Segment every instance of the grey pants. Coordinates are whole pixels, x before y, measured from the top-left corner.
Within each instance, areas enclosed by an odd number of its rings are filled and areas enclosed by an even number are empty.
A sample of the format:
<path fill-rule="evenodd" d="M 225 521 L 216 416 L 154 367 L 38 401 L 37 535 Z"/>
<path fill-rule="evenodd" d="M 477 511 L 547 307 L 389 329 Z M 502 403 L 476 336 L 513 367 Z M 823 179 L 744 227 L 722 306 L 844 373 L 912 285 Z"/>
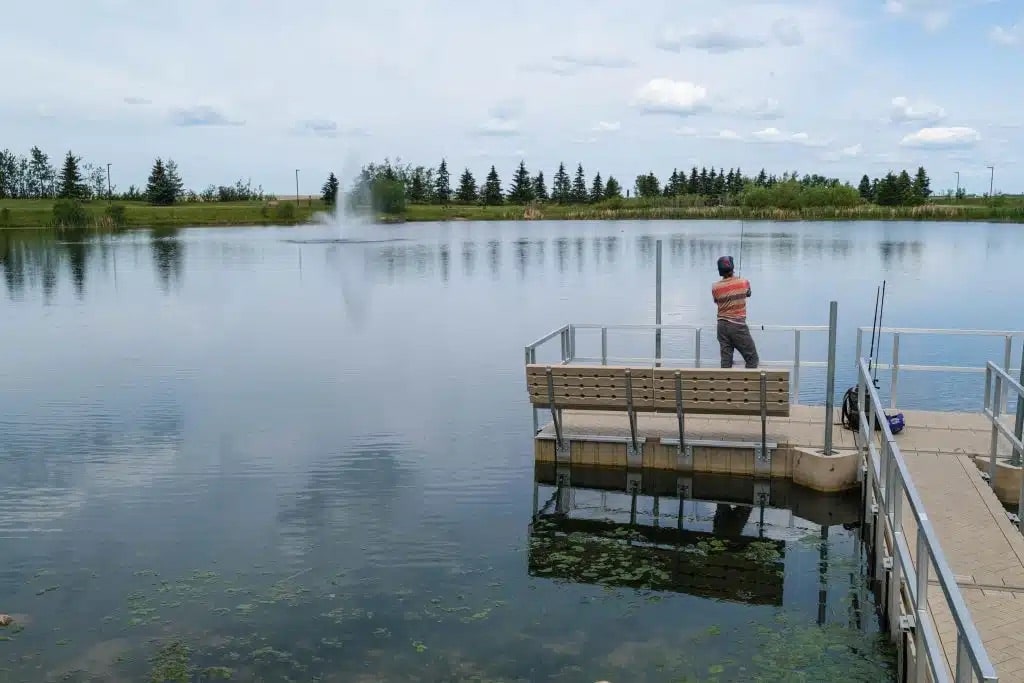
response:
<path fill-rule="evenodd" d="M 734 352 L 738 350 L 745 362 L 745 367 L 751 369 L 758 367 L 759 359 L 755 344 L 747 325 L 743 323 L 737 323 L 719 319 L 717 326 L 717 336 L 721 352 L 721 368 L 732 368 Z"/>

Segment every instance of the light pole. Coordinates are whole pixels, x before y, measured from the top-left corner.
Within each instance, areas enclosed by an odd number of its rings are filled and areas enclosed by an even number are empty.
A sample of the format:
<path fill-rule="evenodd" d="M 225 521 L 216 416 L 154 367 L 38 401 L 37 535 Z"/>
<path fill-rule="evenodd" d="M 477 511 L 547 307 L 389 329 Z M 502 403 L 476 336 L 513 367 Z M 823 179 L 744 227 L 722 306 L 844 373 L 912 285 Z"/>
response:
<path fill-rule="evenodd" d="M 955 171 L 956 177 L 957 178 L 956 185 L 956 192 L 955 197 L 958 201 L 959 197 L 960 185 L 960 173 L 959 171 Z"/>
<path fill-rule="evenodd" d="M 990 192 L 989 194 L 990 200 L 994 199 L 994 165 L 986 166 L 990 171 Z"/>
<path fill-rule="evenodd" d="M 299 204 L 299 169 L 295 169 L 296 193 L 296 206 L 300 205 Z"/>
<path fill-rule="evenodd" d="M 108 192 L 108 202 L 112 200 L 112 191 L 111 184 L 110 171 L 111 163 L 108 162 L 106 165 L 107 167 Z"/>

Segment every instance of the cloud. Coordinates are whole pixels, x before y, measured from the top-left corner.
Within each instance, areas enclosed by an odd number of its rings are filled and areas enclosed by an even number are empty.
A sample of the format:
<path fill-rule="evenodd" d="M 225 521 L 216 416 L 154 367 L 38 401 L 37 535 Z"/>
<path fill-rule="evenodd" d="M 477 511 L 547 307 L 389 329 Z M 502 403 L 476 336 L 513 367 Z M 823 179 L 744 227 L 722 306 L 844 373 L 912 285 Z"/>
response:
<path fill-rule="evenodd" d="M 773 34 L 780 45 L 787 47 L 794 47 L 803 44 L 804 40 L 800 27 L 795 20 L 788 18 L 781 18 L 772 23 L 772 29 Z"/>
<path fill-rule="evenodd" d="M 684 48 L 689 48 L 706 51 L 713 54 L 722 54 L 744 50 L 767 47 L 775 44 L 784 47 L 793 47 L 803 44 L 804 40 L 799 24 L 791 17 L 777 18 L 771 23 L 771 35 L 753 35 L 739 31 L 734 24 L 720 19 L 712 22 L 704 28 L 681 31 L 670 28 L 666 29 L 654 45 L 661 50 L 680 53 Z"/>
<path fill-rule="evenodd" d="M 732 130 L 728 129 L 724 129 L 719 131 L 715 138 L 722 140 L 735 141 L 742 141 L 743 137 L 738 133 Z"/>
<path fill-rule="evenodd" d="M 730 112 L 739 116 L 760 120 L 770 120 L 779 119 L 783 116 L 779 101 L 770 97 L 759 102 L 751 103 L 746 103 L 735 105 L 731 108 Z"/>
<path fill-rule="evenodd" d="M 980 134 L 974 128 L 958 126 L 956 127 L 931 127 L 923 128 L 914 133 L 908 134 L 901 140 L 900 145 L 906 147 L 941 149 L 948 149 L 970 147 L 976 144 L 981 138 Z"/>
<path fill-rule="evenodd" d="M 621 124 L 617 121 L 612 122 L 604 121 L 599 121 L 590 129 L 596 132 L 613 132 L 621 129 Z"/>
<path fill-rule="evenodd" d="M 1013 46 L 1021 43 L 1024 36 L 1024 27 L 1019 23 L 1009 27 L 998 26 L 994 26 L 989 33 L 989 37 L 991 41 L 997 44 L 1007 46 Z"/>
<path fill-rule="evenodd" d="M 698 130 L 695 128 L 686 126 L 684 127 L 679 127 L 672 130 L 673 133 L 680 136 L 692 137 L 698 135 Z"/>
<path fill-rule="evenodd" d="M 906 18 L 921 23 L 926 30 L 933 32 L 945 27 L 949 22 L 953 12 L 953 5 L 952 0 L 887 0 L 884 5 L 884 11 L 889 15 Z"/>
<path fill-rule="evenodd" d="M 863 154 L 863 146 L 858 143 L 853 145 L 847 146 L 840 149 L 827 152 L 820 157 L 825 161 L 834 162 L 861 157 Z"/>
<path fill-rule="evenodd" d="M 489 115 L 482 123 L 478 125 L 476 131 L 478 135 L 498 137 L 508 137 L 521 135 L 521 130 L 519 120 L 522 110 L 522 101 L 517 99 L 499 101 L 490 108 Z"/>
<path fill-rule="evenodd" d="M 770 127 L 755 132 L 751 134 L 751 139 L 757 142 L 779 144 L 792 144 L 804 146 L 823 146 L 824 143 L 812 140 L 806 132 L 797 132 L 793 133 L 782 131 L 774 127 Z"/>
<path fill-rule="evenodd" d="M 134 97 L 130 96 L 122 98 L 124 103 L 130 105 L 147 105 L 152 104 L 152 101 L 149 99 L 141 97 Z"/>
<path fill-rule="evenodd" d="M 685 81 L 676 81 L 666 78 L 656 78 L 649 81 L 637 90 L 634 99 L 634 105 L 639 107 L 643 113 L 652 114 L 672 114 L 682 116 L 688 116 L 708 109 L 707 96 L 707 90 L 704 86 Z"/>
<path fill-rule="evenodd" d="M 620 56 L 612 55 L 588 54 L 582 55 L 558 54 L 543 62 L 528 64 L 520 67 L 523 71 L 548 73 L 556 75 L 574 75 L 587 70 L 605 70 L 626 69 L 636 67 L 636 62 Z"/>
<path fill-rule="evenodd" d="M 322 137 L 334 138 L 339 136 L 354 137 L 365 137 L 369 135 L 369 132 L 362 128 L 357 127 L 347 128 L 342 128 L 334 120 L 320 119 L 307 119 L 296 122 L 295 127 L 295 131 L 300 134 L 307 134 Z"/>
<path fill-rule="evenodd" d="M 890 121 L 897 124 L 910 123 L 936 123 L 945 118 L 946 112 L 942 107 L 926 102 L 913 103 L 906 97 L 901 96 L 891 99 Z"/>
<path fill-rule="evenodd" d="M 229 119 L 222 113 L 209 106 L 201 105 L 193 107 L 172 109 L 170 115 L 171 120 L 174 125 L 185 127 L 200 126 L 238 126 L 243 125 L 245 121 L 237 121 Z"/>

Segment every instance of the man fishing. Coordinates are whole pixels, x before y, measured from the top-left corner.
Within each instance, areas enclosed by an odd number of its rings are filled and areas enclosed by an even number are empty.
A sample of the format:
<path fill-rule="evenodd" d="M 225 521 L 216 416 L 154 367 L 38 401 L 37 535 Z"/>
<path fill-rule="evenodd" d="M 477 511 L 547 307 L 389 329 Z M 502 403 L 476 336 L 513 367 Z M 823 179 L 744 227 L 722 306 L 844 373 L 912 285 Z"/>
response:
<path fill-rule="evenodd" d="M 754 341 L 746 323 L 746 299 L 752 295 L 749 280 L 734 276 L 734 259 L 730 256 L 721 256 L 717 262 L 717 268 L 722 279 L 713 283 L 712 288 L 713 299 L 718 306 L 717 323 L 717 336 L 720 346 L 722 368 L 732 368 L 734 351 L 739 351 L 745 362 L 745 367 L 751 369 L 758 368 L 759 359 Z"/>

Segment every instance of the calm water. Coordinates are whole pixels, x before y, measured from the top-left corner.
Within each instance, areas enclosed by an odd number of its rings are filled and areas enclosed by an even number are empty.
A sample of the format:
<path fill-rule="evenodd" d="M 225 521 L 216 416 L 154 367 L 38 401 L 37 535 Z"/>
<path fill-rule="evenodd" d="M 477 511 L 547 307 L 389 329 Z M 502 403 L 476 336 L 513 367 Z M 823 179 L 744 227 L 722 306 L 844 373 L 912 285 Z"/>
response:
<path fill-rule="evenodd" d="M 570 550 L 583 532 L 620 543 L 621 514 L 597 510 L 606 526 L 563 529 L 546 516 L 530 527 L 535 478 L 522 364 L 524 344 L 567 322 L 648 323 L 654 320 L 654 240 L 663 239 L 665 323 L 712 324 L 709 288 L 718 254 L 739 254 L 739 225 L 724 223 L 537 223 L 386 227 L 374 235 L 396 241 L 359 244 L 301 243 L 339 236 L 331 228 L 194 230 L 97 238 L 0 231 L 0 265 L 7 293 L 0 299 L 0 497 L 0 612 L 15 614 L 19 627 L 0 631 L 0 680 L 140 680 L 154 668 L 167 675 L 191 666 L 192 680 L 212 680 L 229 668 L 237 680 L 744 680 L 780 680 L 830 655 L 807 679 L 855 668 L 868 680 L 887 680 L 870 617 L 850 626 L 851 579 L 859 562 L 849 530 L 827 523 L 826 627 L 819 626 L 820 521 L 780 504 L 762 527 L 755 516 L 742 524 L 742 534 L 786 541 L 778 560 L 785 578 L 781 604 L 712 597 L 649 572 L 630 584 L 636 562 L 656 567 L 659 559 L 591 560 L 556 549 L 551 575 L 534 572 L 538 542 L 568 534 Z M 876 285 L 887 278 L 886 324 L 919 327 L 1013 328 L 1019 302 L 1010 275 L 1024 254 L 1024 232 L 1015 226 L 861 224 L 746 225 L 741 272 L 753 281 L 752 319 L 770 324 L 827 324 L 829 299 L 839 300 L 840 392 L 853 381 L 854 327 L 871 324 Z M 982 402 L 979 376 L 906 375 L 900 379 L 900 406 L 973 409 Z M 1002 338 L 901 340 L 902 362 L 977 365 L 1002 358 Z M 651 355 L 649 335 L 611 333 L 612 355 Z M 793 352 L 791 335 L 757 333 L 762 358 L 785 359 Z M 803 370 L 801 401 L 823 402 L 824 371 Z M 693 356 L 690 333 L 665 337 L 666 356 Z M 804 335 L 802 358 L 825 359 L 826 334 Z M 714 517 L 714 506 L 693 504 L 683 515 L 691 531 Z M 666 502 L 657 517 L 644 506 L 639 517 L 674 528 L 677 512 Z M 580 334 L 578 354 L 599 354 L 598 336 Z M 705 334 L 701 356 L 715 360 L 714 335 Z M 702 548 L 692 533 L 668 543 Z M 576 500 L 601 495 L 584 489 Z"/>

